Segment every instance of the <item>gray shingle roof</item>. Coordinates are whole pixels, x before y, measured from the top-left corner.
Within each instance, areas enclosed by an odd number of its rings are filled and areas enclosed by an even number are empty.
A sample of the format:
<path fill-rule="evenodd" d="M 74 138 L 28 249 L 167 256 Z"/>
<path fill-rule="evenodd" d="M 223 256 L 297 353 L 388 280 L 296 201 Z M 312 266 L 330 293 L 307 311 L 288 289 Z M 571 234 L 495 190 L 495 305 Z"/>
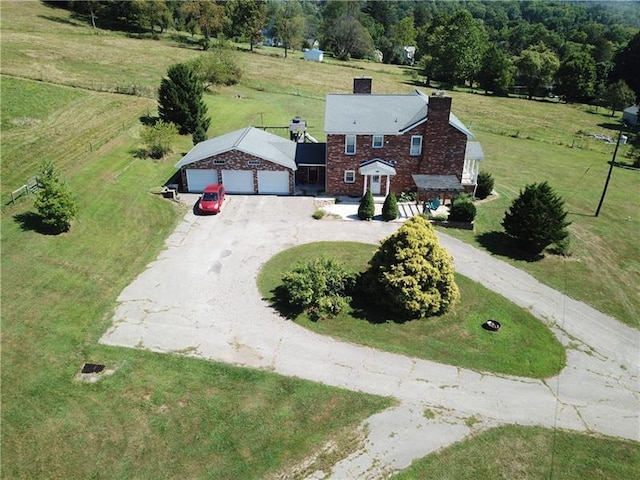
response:
<path fill-rule="evenodd" d="M 325 120 L 324 130 L 328 134 L 385 134 L 390 135 L 399 134 L 426 121 L 428 116 L 428 96 L 417 89 L 408 94 L 330 94 L 326 97 Z M 469 137 L 474 138 L 471 133 L 454 114 L 450 114 L 449 123 Z"/>
<path fill-rule="evenodd" d="M 243 152 L 283 166 L 293 170 L 297 169 L 295 161 L 296 143 L 287 139 L 253 127 L 247 127 L 198 143 L 176 164 L 177 168 L 214 156 L 233 150 L 238 150 Z"/>
<path fill-rule="evenodd" d="M 419 190 L 440 191 L 462 191 L 465 189 L 455 175 L 421 175 L 415 174 L 412 175 L 414 182 Z"/>
<path fill-rule="evenodd" d="M 466 146 L 465 159 L 476 160 L 480 160 L 484 159 L 484 153 L 480 143 L 472 141 L 468 141 Z"/>

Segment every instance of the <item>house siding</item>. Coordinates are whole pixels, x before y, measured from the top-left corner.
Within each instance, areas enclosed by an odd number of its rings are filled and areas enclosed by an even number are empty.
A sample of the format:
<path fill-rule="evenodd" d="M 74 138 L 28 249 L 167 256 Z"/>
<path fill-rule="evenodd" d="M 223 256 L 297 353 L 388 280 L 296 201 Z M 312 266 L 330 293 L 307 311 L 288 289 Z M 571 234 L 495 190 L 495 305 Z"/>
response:
<path fill-rule="evenodd" d="M 222 170 L 251 170 L 253 173 L 254 193 L 258 193 L 258 184 L 257 171 L 285 171 L 289 172 L 289 193 L 294 193 L 294 172 L 290 169 L 276 163 L 271 162 L 262 158 L 236 150 L 232 150 L 218 155 L 212 156 L 184 166 L 181 169 L 181 173 L 182 185 L 187 186 L 186 169 L 218 169 L 218 183 L 222 183 Z M 246 163 L 250 161 L 260 161 L 260 166 L 251 167 Z M 218 165 L 214 164 L 214 160 L 225 160 L 225 165 Z"/>

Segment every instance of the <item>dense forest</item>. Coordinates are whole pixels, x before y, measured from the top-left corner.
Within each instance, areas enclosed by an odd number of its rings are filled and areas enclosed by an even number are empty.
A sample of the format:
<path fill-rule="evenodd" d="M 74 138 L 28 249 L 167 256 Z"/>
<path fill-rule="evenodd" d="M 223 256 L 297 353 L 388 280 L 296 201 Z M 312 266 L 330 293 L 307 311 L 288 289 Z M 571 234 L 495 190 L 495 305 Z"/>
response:
<path fill-rule="evenodd" d="M 457 85 L 481 88 L 490 93 L 501 95 L 517 92 L 530 96 L 553 95 L 570 102 L 584 102 L 605 105 L 617 109 L 640 99 L 640 3 L 624 1 L 466 1 L 402 0 L 398 1 L 240 0 L 132 0 L 48 2 L 71 10 L 95 27 L 125 30 L 134 34 L 159 36 L 171 29 L 190 33 L 205 50 L 221 38 L 248 43 L 251 48 L 265 44 L 284 48 L 285 57 L 289 51 L 317 46 L 338 59 L 363 58 L 389 63 L 413 65 L 415 73 L 425 81 L 447 86 Z"/>

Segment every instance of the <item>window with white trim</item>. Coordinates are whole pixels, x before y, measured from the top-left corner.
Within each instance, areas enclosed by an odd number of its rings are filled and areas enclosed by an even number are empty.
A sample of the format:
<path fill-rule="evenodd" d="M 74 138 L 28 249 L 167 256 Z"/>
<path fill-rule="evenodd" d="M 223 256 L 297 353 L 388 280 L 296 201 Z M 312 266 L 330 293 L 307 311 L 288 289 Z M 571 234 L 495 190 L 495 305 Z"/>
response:
<path fill-rule="evenodd" d="M 411 138 L 410 155 L 413 156 L 417 156 L 421 155 L 422 151 L 422 136 L 420 135 L 413 135 Z"/>
<path fill-rule="evenodd" d="M 225 165 L 226 163 L 226 161 L 222 159 L 214 159 L 213 162 L 214 165 Z"/>
<path fill-rule="evenodd" d="M 356 153 L 356 136 L 354 135 L 346 135 L 345 140 L 345 153 L 348 155 L 355 155 Z"/>
<path fill-rule="evenodd" d="M 345 170 L 344 175 L 344 182 L 347 183 L 355 183 L 355 170 Z"/>
<path fill-rule="evenodd" d="M 384 136 L 382 135 L 373 135 L 372 140 L 372 147 L 375 148 L 382 148 L 384 145 Z"/>
<path fill-rule="evenodd" d="M 262 163 L 258 160 L 248 160 L 247 163 L 248 166 L 260 166 L 261 164 Z"/>

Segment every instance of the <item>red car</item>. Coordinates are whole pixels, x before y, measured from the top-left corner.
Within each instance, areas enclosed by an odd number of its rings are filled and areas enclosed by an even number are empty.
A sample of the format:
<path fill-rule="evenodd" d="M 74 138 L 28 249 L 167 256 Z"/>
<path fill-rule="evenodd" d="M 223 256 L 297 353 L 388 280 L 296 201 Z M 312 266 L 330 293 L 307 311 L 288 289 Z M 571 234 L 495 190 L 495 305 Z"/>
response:
<path fill-rule="evenodd" d="M 215 184 L 211 184 L 205 188 L 200 198 L 198 207 L 199 213 L 209 213 L 216 214 L 220 212 L 225 198 L 225 189 L 223 185 Z"/>

